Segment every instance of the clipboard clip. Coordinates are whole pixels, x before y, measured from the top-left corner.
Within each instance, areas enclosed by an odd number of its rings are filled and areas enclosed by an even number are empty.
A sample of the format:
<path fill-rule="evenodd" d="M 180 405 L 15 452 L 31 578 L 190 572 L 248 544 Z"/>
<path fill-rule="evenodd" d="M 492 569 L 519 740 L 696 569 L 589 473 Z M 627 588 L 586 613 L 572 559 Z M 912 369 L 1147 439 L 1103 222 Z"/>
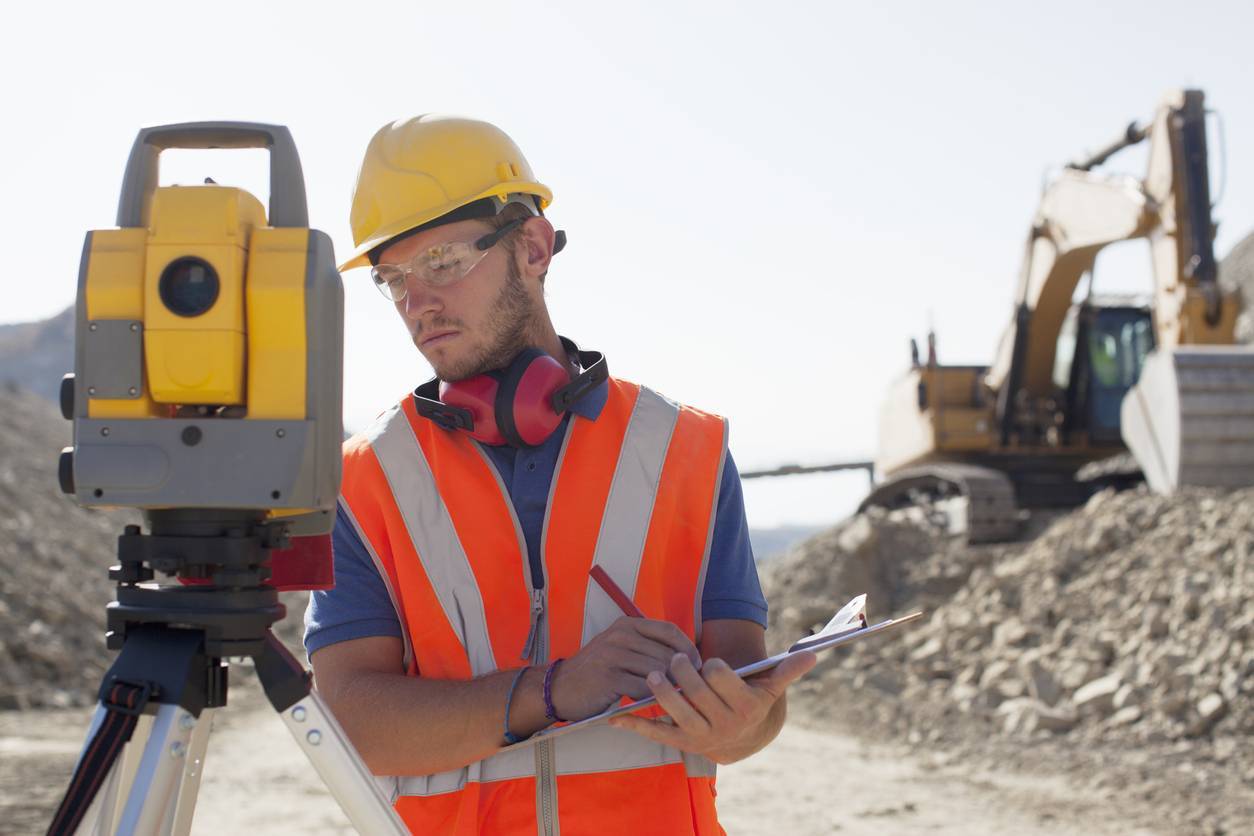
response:
<path fill-rule="evenodd" d="M 867 596 L 863 594 L 854 598 L 838 611 L 820 631 L 798 641 L 788 648 L 788 653 L 796 652 L 821 643 L 835 636 L 862 629 L 867 628 L 867 621 L 865 613 Z"/>

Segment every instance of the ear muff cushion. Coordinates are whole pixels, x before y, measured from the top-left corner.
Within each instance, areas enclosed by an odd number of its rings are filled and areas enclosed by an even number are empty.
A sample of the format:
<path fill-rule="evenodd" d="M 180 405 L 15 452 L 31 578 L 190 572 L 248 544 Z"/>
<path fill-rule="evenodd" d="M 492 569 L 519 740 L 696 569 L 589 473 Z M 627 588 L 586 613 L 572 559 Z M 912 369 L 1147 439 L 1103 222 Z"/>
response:
<path fill-rule="evenodd" d="M 496 411 L 497 423 L 506 442 L 516 447 L 533 447 L 542 443 L 560 423 L 561 417 L 551 406 L 553 392 L 569 381 L 569 375 L 559 362 L 537 349 L 527 349 L 519 354 L 504 373 L 496 394 Z"/>
<path fill-rule="evenodd" d="M 529 446 L 541 445 L 558 427 L 562 419 L 562 414 L 554 410 L 552 405 L 554 391 L 570 382 L 570 377 L 566 369 L 546 355 L 547 362 L 538 361 L 531 364 L 520 378 L 514 401 L 514 419 L 518 436 Z"/>
<path fill-rule="evenodd" d="M 498 425 L 495 413 L 496 398 L 500 387 L 497 380 L 489 375 L 479 375 L 469 379 L 450 383 L 442 382 L 440 386 L 440 400 L 446 404 L 463 408 L 471 412 L 474 428 L 469 434 L 474 438 L 486 444 L 499 445 L 506 443 L 506 439 Z"/>

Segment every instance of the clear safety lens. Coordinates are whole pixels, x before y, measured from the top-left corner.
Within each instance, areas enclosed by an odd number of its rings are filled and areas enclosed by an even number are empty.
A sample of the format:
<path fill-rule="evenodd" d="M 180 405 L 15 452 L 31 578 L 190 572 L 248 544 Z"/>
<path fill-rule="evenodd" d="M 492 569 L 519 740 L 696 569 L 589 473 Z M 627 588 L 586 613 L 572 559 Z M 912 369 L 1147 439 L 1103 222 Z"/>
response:
<path fill-rule="evenodd" d="M 407 279 L 411 274 L 430 287 L 444 287 L 463 279 L 487 254 L 487 250 L 478 248 L 474 242 L 452 242 L 432 246 L 418 253 L 406 264 L 397 265 L 381 264 L 374 267 L 371 272 L 373 281 L 385 297 L 391 301 L 398 302 L 404 299 L 407 293 Z"/>
<path fill-rule="evenodd" d="M 519 218 L 505 224 L 498 229 L 471 242 L 450 242 L 432 246 L 412 257 L 408 263 L 399 265 L 383 264 L 375 266 L 371 272 L 372 278 L 384 297 L 394 302 L 402 301 L 407 293 L 409 275 L 413 275 L 430 287 L 445 287 L 462 279 L 487 255 L 489 250 L 502 240 L 511 232 L 523 224 L 526 218 Z"/>
<path fill-rule="evenodd" d="M 396 302 L 402 301 L 406 294 L 406 271 L 402 268 L 395 265 L 377 265 L 371 271 L 371 276 L 376 286 L 385 297 L 391 301 Z"/>

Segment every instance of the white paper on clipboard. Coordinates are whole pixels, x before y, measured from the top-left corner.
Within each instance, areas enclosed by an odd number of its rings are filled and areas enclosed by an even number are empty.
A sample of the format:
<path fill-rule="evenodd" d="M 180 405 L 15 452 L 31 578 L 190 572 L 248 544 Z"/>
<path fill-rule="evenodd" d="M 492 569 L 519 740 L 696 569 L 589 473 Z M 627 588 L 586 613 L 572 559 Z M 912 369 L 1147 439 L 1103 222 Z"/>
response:
<path fill-rule="evenodd" d="M 795 643 L 786 651 L 734 670 L 742 679 L 774 668 L 791 655 L 808 650 L 819 652 L 852 642 L 921 617 L 923 613 L 917 612 L 895 619 L 889 619 L 871 626 L 866 625 L 865 611 L 867 595 L 863 594 L 854 598 L 838 611 L 822 630 Z M 640 710 L 656 703 L 656 697 L 648 697 L 631 703 L 615 705 L 596 715 L 582 720 L 545 729 L 520 742 L 503 747 L 498 753 L 524 747 L 565 735 L 586 727 L 602 723 L 612 718 Z"/>

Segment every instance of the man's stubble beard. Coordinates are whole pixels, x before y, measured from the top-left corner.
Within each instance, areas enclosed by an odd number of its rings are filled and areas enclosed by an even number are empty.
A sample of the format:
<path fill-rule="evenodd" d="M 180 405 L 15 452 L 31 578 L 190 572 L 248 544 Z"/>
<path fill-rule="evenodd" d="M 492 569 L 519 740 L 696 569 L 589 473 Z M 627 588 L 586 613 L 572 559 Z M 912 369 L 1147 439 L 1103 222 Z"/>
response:
<path fill-rule="evenodd" d="M 477 347 L 464 358 L 435 367 L 436 374 L 442 380 L 450 382 L 469 378 L 491 370 L 504 368 L 524 349 L 534 343 L 534 320 L 535 306 L 524 285 L 516 264 L 511 256 L 507 261 L 507 274 L 506 281 L 494 300 L 485 318 L 486 343 Z M 437 321 L 436 325 L 446 325 Z"/>

